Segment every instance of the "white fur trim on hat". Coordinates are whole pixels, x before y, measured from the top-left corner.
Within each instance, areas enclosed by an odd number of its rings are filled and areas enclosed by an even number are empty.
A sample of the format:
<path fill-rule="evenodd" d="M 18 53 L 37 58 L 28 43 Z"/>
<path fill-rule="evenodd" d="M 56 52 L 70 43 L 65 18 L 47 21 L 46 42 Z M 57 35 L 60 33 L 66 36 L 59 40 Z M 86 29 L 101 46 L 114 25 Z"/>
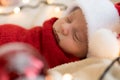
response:
<path fill-rule="evenodd" d="M 73 11 L 76 7 L 79 7 L 82 11 L 84 15 L 85 19 L 87 23 L 88 33 L 88 41 L 90 44 L 90 39 L 92 35 L 93 35 L 96 30 L 103 28 L 107 28 L 112 30 L 118 32 L 117 29 L 118 29 L 118 25 L 120 25 L 120 22 L 119 15 L 116 8 L 115 7 L 113 3 L 109 0 L 76 0 L 72 2 L 75 2 L 71 4 L 73 5 L 68 6 L 68 8 L 66 12 L 66 14 L 68 14 Z M 88 44 L 88 47 L 92 46 Z"/>
<path fill-rule="evenodd" d="M 118 25 L 119 23 L 119 15 L 116 9 L 113 4 L 110 0 L 75 0 L 68 8 L 66 12 L 66 14 L 68 14 L 74 10 L 74 8 L 79 7 L 81 7 L 79 8 L 83 10 L 82 11 L 85 16 L 86 22 L 87 22 L 88 32 L 89 38 L 94 32 L 95 31 L 101 28 L 106 28 L 113 29 L 114 31 L 115 25 Z"/>

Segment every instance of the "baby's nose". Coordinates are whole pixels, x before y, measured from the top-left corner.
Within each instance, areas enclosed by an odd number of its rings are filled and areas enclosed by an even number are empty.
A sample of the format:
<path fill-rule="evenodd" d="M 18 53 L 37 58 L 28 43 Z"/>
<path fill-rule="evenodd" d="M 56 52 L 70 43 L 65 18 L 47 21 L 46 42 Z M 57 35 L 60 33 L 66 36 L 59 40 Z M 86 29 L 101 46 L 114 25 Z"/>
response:
<path fill-rule="evenodd" d="M 69 34 L 70 30 L 70 26 L 66 24 L 63 24 L 61 28 L 61 33 L 66 36 Z"/>

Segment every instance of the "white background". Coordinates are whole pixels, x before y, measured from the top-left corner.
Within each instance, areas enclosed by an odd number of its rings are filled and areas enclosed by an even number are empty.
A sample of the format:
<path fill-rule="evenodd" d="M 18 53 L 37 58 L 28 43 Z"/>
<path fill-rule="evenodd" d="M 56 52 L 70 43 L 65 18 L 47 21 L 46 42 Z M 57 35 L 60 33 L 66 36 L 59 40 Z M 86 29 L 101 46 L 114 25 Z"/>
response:
<path fill-rule="evenodd" d="M 56 7 L 44 5 L 45 4 L 40 4 L 38 8 L 33 9 L 27 8 L 22 9 L 22 10 L 21 12 L 17 14 L 6 15 L 2 16 L 4 15 L 0 15 L 0 24 L 4 24 L 9 23 L 16 24 L 29 29 L 30 28 L 35 27 L 33 26 L 38 26 L 42 25 L 42 24 L 45 20 L 50 18 L 54 16 L 57 17 L 61 17 L 64 11 L 62 11 L 56 12 Z M 75 0 L 53 0 L 54 3 L 64 3 L 62 4 L 69 5 L 73 1 Z M 33 1 L 29 4 L 33 4 L 34 5 L 37 0 L 31 0 Z M 112 0 L 116 2 L 119 1 L 120 1 L 120 0 Z"/>

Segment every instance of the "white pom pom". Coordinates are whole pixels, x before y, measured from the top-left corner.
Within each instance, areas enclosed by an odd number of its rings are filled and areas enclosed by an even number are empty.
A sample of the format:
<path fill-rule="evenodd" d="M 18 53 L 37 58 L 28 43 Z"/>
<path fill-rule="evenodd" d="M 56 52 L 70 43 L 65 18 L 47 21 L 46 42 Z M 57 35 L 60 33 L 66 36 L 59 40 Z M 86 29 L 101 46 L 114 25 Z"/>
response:
<path fill-rule="evenodd" d="M 89 50 L 88 57 L 95 57 L 104 58 L 108 58 L 113 59 L 119 56 L 119 44 L 115 34 L 111 31 L 106 29 L 101 29 L 96 32 L 95 33 L 90 39 L 89 42 Z"/>

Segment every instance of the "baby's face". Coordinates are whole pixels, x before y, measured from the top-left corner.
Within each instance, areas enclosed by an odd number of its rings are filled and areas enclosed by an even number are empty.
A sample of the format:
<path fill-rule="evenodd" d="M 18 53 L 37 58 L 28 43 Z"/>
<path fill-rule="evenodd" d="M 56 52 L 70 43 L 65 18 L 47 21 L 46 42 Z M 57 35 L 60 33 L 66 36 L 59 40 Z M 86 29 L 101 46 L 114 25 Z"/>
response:
<path fill-rule="evenodd" d="M 86 22 L 84 17 L 80 9 L 76 9 L 76 10 L 72 12 L 68 15 L 67 16 L 57 20 L 53 26 L 54 34 L 56 35 L 56 39 L 60 47 L 66 52 L 81 58 L 85 57 L 87 52 L 87 31 Z"/>

